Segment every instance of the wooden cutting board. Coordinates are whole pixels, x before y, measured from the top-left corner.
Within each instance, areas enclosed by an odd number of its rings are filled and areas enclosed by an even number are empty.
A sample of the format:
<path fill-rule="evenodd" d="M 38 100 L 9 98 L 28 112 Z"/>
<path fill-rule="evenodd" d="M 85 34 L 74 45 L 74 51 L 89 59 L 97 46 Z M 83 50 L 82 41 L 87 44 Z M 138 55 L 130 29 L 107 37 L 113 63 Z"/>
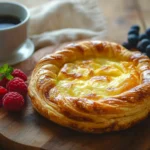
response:
<path fill-rule="evenodd" d="M 32 107 L 29 98 L 27 101 L 27 105 L 23 112 L 18 114 L 9 114 L 3 110 L 0 110 L 0 142 L 3 147 L 8 148 L 12 150 L 36 150 L 40 149 L 53 150 L 149 150 L 150 146 L 150 118 L 146 119 L 141 123 L 127 130 L 118 132 L 96 135 L 81 133 L 65 128 L 51 122 L 44 118 L 34 111 Z"/>
<path fill-rule="evenodd" d="M 98 135 L 81 133 L 62 127 L 48 120 L 41 116 L 34 110 L 30 101 L 29 97 L 27 97 L 26 106 L 23 112 L 17 113 L 7 113 L 4 109 L 0 108 L 0 145 L 7 149 L 16 150 L 35 150 L 39 149 L 46 150 L 111 150 L 146 150 L 150 149 L 150 118 L 148 118 L 142 122 L 131 128 L 124 131 L 102 134 Z M 36 52 L 31 58 L 24 62 L 14 67 L 20 68 L 24 71 L 29 75 L 35 64 L 44 54 L 50 53 L 56 50 L 58 46 L 45 48 Z"/>
<path fill-rule="evenodd" d="M 41 116 L 36 112 L 33 109 L 29 98 L 27 98 L 26 106 L 23 112 L 16 114 L 8 113 L 4 110 L 0 108 L 0 148 L 2 145 L 5 149 L 16 150 L 34 150 L 38 149 L 55 150 L 150 150 L 150 117 L 146 119 L 140 123 L 131 128 L 124 131 L 103 134 L 97 135 L 81 133 L 62 127 L 49 121 Z M 150 16 L 149 18 L 150 11 L 149 7 L 150 1 L 148 0 L 114 0 L 112 1 L 108 0 L 99 0 L 99 4 L 103 11 L 107 21 L 108 35 L 108 40 L 112 41 L 116 41 L 121 43 L 126 40 L 128 28 L 133 24 L 138 24 L 142 27 L 141 30 L 142 32 L 150 23 Z M 20 68 L 25 71 L 29 76 L 36 62 L 43 56 L 54 51 L 59 47 L 55 47 L 47 48 L 37 51 L 31 58 L 15 67 Z M 31 0 L 11 0 L 13 1 L 17 1 L 29 4 L 31 4 Z M 40 1 L 42 4 L 43 0 L 34 0 L 33 4 Z"/>

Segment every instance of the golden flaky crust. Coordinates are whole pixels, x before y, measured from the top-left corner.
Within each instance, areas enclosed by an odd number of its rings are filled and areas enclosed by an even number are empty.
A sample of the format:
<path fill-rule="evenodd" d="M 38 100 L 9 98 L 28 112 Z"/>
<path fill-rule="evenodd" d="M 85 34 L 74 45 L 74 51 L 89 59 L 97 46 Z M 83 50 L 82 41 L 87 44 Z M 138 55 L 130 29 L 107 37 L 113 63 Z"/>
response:
<path fill-rule="evenodd" d="M 150 109 L 150 61 L 148 57 L 143 55 L 139 52 L 132 52 L 127 50 L 123 47 L 115 43 L 98 41 L 84 41 L 77 43 L 68 45 L 61 50 L 53 54 L 47 55 L 38 62 L 32 74 L 28 89 L 30 98 L 35 109 L 42 115 L 50 120 L 63 126 L 71 128 L 75 130 L 92 133 L 100 133 L 120 130 L 125 129 L 133 125 L 148 116 Z M 104 59 L 107 65 L 100 61 Z M 96 69 L 92 70 L 93 65 Z M 95 62 L 99 62 L 96 65 Z M 79 88 L 81 84 L 82 88 Z"/>

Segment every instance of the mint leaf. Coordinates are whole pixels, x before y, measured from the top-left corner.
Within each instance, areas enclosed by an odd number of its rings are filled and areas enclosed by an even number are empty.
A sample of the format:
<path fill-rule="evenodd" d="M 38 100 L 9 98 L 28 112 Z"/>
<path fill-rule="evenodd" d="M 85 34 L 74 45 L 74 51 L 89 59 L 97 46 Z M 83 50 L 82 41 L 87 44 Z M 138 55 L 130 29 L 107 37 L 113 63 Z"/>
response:
<path fill-rule="evenodd" d="M 14 78 L 11 74 L 7 74 L 6 77 L 9 81 L 10 80 Z"/>
<path fill-rule="evenodd" d="M 6 75 L 1 75 L 0 78 L 1 81 L 5 76 Z"/>
<path fill-rule="evenodd" d="M 9 67 L 8 64 L 4 64 L 4 65 L 0 67 L 0 73 L 6 73 Z"/>
<path fill-rule="evenodd" d="M 7 72 L 12 73 L 13 72 L 13 68 L 9 66 L 7 69 Z"/>
<path fill-rule="evenodd" d="M 2 67 L 4 66 L 0 67 L 0 73 L 5 73 L 4 67 Z"/>
<path fill-rule="evenodd" d="M 8 65 L 9 64 L 4 64 L 4 65 L 0 67 L 0 80 L 1 80 L 5 77 L 9 80 L 13 79 L 13 76 L 10 74 L 13 72 L 13 68 Z"/>
<path fill-rule="evenodd" d="M 3 67 L 3 69 L 6 73 L 9 67 L 8 64 L 4 64 Z"/>

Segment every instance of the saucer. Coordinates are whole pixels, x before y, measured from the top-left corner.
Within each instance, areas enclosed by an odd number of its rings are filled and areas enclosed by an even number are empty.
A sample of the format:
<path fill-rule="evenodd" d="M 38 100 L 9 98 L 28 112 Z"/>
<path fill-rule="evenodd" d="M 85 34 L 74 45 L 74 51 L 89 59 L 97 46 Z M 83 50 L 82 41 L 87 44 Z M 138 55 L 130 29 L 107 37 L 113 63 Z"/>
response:
<path fill-rule="evenodd" d="M 21 46 L 17 52 L 13 57 L 8 59 L 9 60 L 4 61 L 0 61 L 0 65 L 6 64 L 13 65 L 23 61 L 30 57 L 33 53 L 34 51 L 34 46 L 33 42 L 29 39 L 27 39 L 25 43 Z"/>

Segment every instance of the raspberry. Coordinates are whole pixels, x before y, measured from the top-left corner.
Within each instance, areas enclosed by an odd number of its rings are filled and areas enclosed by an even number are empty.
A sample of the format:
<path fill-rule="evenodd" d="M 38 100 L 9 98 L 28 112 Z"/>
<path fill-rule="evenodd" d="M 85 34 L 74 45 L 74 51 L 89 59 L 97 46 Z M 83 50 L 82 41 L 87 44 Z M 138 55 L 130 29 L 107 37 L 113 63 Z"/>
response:
<path fill-rule="evenodd" d="M 21 94 L 21 95 L 25 97 L 27 93 L 27 86 L 25 82 L 21 79 L 17 77 L 15 77 L 15 78 L 8 82 L 6 88 L 7 86 L 8 91 L 11 92 L 17 92 Z"/>
<path fill-rule="evenodd" d="M 3 98 L 3 105 L 6 110 L 11 111 L 15 111 L 13 112 L 19 111 L 23 108 L 24 104 L 24 98 L 19 93 L 15 92 L 10 92 L 6 94 Z"/>
<path fill-rule="evenodd" d="M 1 81 L 0 79 L 0 86 L 6 87 L 6 83 L 7 84 L 9 80 L 8 79 L 4 77 Z"/>
<path fill-rule="evenodd" d="M 2 100 L 3 96 L 7 93 L 7 89 L 3 88 L 5 87 L 0 86 L 0 108 L 2 105 Z"/>
<path fill-rule="evenodd" d="M 25 81 L 27 80 L 27 77 L 24 72 L 19 69 L 14 69 L 13 73 L 12 71 L 12 76 L 21 78 L 22 79 Z"/>

